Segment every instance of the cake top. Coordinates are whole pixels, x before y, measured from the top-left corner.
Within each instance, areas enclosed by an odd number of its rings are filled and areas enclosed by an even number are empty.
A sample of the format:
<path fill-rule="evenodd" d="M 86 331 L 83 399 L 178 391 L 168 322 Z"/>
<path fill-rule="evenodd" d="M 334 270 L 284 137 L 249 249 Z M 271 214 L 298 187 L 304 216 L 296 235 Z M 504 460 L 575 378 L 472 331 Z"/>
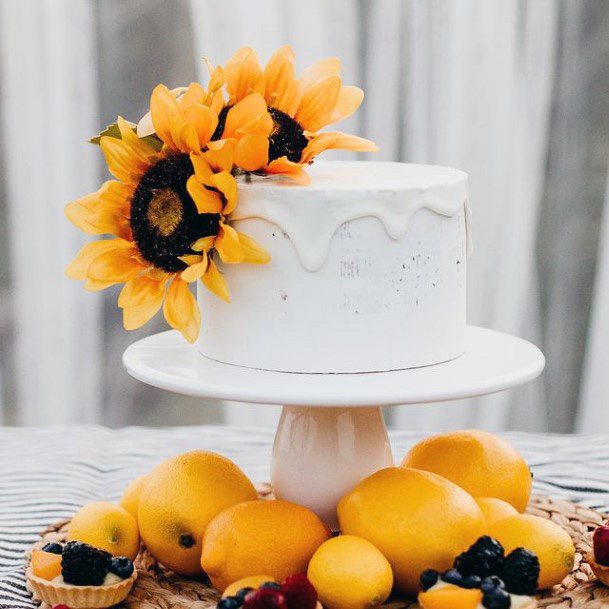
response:
<path fill-rule="evenodd" d="M 467 174 L 461 170 L 442 166 L 413 164 L 393 162 L 357 161 L 320 161 L 310 166 L 308 172 L 311 178 L 310 184 L 306 186 L 299 186 L 290 181 L 270 179 L 255 179 L 250 183 L 241 183 L 240 187 L 245 191 L 270 191 L 287 188 L 305 189 L 316 192 L 323 191 L 395 191 L 400 190 L 423 191 L 440 188 L 454 187 L 462 191 L 465 198 L 467 187 Z M 284 191 L 280 195 L 285 197 Z"/>

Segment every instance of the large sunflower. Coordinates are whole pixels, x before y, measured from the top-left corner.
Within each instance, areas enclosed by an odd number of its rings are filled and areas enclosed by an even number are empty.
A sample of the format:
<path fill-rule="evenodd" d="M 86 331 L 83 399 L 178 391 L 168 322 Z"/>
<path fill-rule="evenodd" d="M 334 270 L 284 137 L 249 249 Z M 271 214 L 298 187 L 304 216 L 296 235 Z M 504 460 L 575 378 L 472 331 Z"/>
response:
<path fill-rule="evenodd" d="M 268 161 L 264 168 L 266 173 L 285 173 L 302 177 L 302 169 L 320 153 L 329 149 L 342 149 L 356 151 L 376 151 L 377 147 L 369 140 L 337 131 L 319 132 L 323 128 L 346 118 L 355 112 L 362 102 L 364 94 L 360 88 L 353 86 L 343 86 L 340 76 L 340 60 L 331 56 L 310 66 L 297 78 L 295 74 L 295 57 L 292 48 L 286 45 L 275 52 L 263 70 L 254 51 L 249 46 L 238 50 L 225 65 L 223 73 L 229 98 L 228 103 L 219 114 L 220 124 L 223 119 L 223 114 L 231 112 L 233 107 L 251 94 L 263 95 L 273 122 L 272 131 L 269 138 Z"/>
<path fill-rule="evenodd" d="M 237 187 L 231 171 L 237 138 L 209 143 L 218 125 L 218 117 L 211 106 L 200 103 L 202 91 L 199 85 L 191 85 L 184 94 L 180 104 L 166 87 L 159 85 L 151 96 L 151 118 L 156 135 L 163 144 L 159 150 L 136 135 L 131 124 L 120 118 L 117 123 L 120 137 L 102 136 L 100 142 L 109 170 L 116 179 L 107 182 L 97 191 L 66 206 L 66 215 L 75 225 L 90 235 L 113 235 L 112 239 L 97 241 L 85 245 L 67 269 L 68 276 L 85 282 L 86 289 L 99 290 L 120 283 L 125 283 L 118 300 L 126 329 L 136 329 L 152 318 L 162 306 L 167 322 L 193 343 L 198 335 L 200 324 L 200 313 L 195 299 L 188 286 L 189 281 L 201 277 L 208 288 L 222 298 L 228 297 L 224 281 L 210 257 L 212 246 L 220 253 L 226 246 L 222 237 L 230 227 L 225 226 L 225 218 L 235 207 Z M 200 187 L 209 190 L 212 200 L 222 203 L 222 209 L 200 204 L 204 197 L 198 192 L 196 199 L 191 196 L 189 182 L 196 166 L 199 175 L 206 175 Z M 210 262 L 202 269 L 204 261 Z"/>

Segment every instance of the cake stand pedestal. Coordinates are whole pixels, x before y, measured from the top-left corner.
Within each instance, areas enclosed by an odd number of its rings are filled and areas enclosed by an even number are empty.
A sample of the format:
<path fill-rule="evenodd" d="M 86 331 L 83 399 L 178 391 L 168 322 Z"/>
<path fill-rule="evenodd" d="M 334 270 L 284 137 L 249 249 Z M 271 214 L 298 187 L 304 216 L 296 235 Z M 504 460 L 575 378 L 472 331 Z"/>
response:
<path fill-rule="evenodd" d="M 484 328 L 468 326 L 466 330 L 466 351 L 460 358 L 437 365 L 398 371 L 355 374 L 299 374 L 250 369 L 213 361 L 201 355 L 175 331 L 164 332 L 137 341 L 124 352 L 123 361 L 128 372 L 139 380 L 157 387 L 182 394 L 257 404 L 277 404 L 284 405 L 273 448 L 271 479 L 275 495 L 311 508 L 332 527 L 336 527 L 336 505 L 339 499 L 367 475 L 392 464 L 391 450 L 380 406 L 447 401 L 493 393 L 528 382 L 540 374 L 545 364 L 544 356 L 538 348 L 525 340 Z"/>

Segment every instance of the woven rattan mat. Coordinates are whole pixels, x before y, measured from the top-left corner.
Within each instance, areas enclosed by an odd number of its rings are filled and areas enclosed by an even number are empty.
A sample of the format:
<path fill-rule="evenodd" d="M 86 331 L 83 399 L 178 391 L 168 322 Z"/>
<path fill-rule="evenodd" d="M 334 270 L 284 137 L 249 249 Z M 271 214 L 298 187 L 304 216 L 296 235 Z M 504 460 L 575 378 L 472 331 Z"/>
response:
<path fill-rule="evenodd" d="M 602 514 L 566 501 L 557 500 L 542 496 L 533 496 L 527 512 L 555 521 L 570 533 L 577 551 L 574 571 L 558 586 L 538 600 L 538 607 L 556 609 L 579 608 L 592 609 L 609 608 L 609 589 L 601 585 L 595 578 L 585 559 L 591 543 L 591 532 L 605 520 Z M 206 582 L 186 579 L 167 571 L 142 547 L 136 560 L 139 576 L 134 588 L 122 607 L 130 609 L 211 609 L 217 603 L 219 596 Z M 64 539 L 69 520 L 53 525 L 43 533 L 44 542 Z M 393 609 L 416 609 L 417 605 L 409 601 L 393 600 L 387 604 Z M 264 498 L 269 496 L 269 489 L 263 488 L 260 493 Z M 40 609 L 47 609 L 44 604 Z"/>

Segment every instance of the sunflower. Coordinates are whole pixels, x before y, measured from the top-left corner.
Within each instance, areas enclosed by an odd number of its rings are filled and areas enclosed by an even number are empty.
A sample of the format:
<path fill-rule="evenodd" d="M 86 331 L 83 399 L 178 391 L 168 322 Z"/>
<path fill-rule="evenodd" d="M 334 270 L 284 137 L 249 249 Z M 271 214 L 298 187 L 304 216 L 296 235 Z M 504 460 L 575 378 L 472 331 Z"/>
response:
<path fill-rule="evenodd" d="M 320 153 L 329 149 L 342 149 L 356 151 L 376 151 L 377 147 L 369 140 L 337 131 L 319 132 L 323 128 L 346 118 L 353 114 L 361 104 L 364 94 L 359 87 L 342 85 L 339 59 L 332 57 L 320 61 L 310 66 L 297 78 L 295 74 L 295 57 L 292 48 L 286 45 L 275 52 L 263 70 L 254 51 L 249 46 L 238 50 L 225 65 L 223 73 L 229 98 L 228 103 L 219 114 L 220 123 L 241 100 L 253 94 L 264 96 L 273 124 L 269 139 L 268 160 L 264 168 L 265 173 L 283 173 L 302 178 L 303 168 Z"/>
<path fill-rule="evenodd" d="M 207 89 L 196 83 L 191 83 L 188 89 L 181 87 L 170 90 L 180 108 L 186 110 L 193 105 L 209 107 L 214 115 L 219 117 L 219 122 L 211 136 L 212 141 L 235 140 L 234 153 L 234 165 L 245 172 L 260 171 L 267 164 L 269 147 L 269 137 L 273 129 L 273 121 L 269 113 L 263 96 L 257 92 L 250 92 L 229 108 L 225 105 L 222 89 L 225 83 L 225 73 L 221 65 L 213 69 L 210 62 L 206 60 L 210 76 Z M 140 139 L 156 134 L 150 111 L 138 122 L 137 133 Z"/>
<path fill-rule="evenodd" d="M 99 141 L 109 169 L 116 179 L 107 182 L 97 191 L 66 206 L 66 216 L 85 233 L 96 235 L 113 235 L 111 239 L 92 242 L 84 246 L 65 272 L 69 277 L 85 281 L 86 289 L 99 290 L 124 282 L 117 304 L 123 309 L 124 327 L 129 330 L 141 327 L 163 307 L 164 315 L 170 326 L 180 331 L 188 341 L 195 342 L 200 326 L 200 311 L 188 285 L 194 276 L 202 278 L 207 288 L 225 299 L 227 292 L 223 279 L 210 259 L 211 246 L 222 248 L 222 235 L 228 230 L 224 220 L 236 203 L 236 183 L 230 172 L 237 139 L 209 142 L 218 125 L 218 117 L 211 106 L 200 103 L 202 90 L 199 85 L 190 85 L 179 102 L 166 87 L 159 85 L 151 95 L 151 120 L 162 147 L 158 150 L 136 135 L 131 124 L 119 117 L 117 124 L 121 138 L 104 136 Z M 199 168 L 199 175 L 206 175 L 202 187 L 209 186 L 212 199 L 223 202 L 222 209 L 200 206 L 190 194 L 189 181 L 195 171 L 194 162 Z M 210 263 L 202 270 L 202 251 Z"/>

